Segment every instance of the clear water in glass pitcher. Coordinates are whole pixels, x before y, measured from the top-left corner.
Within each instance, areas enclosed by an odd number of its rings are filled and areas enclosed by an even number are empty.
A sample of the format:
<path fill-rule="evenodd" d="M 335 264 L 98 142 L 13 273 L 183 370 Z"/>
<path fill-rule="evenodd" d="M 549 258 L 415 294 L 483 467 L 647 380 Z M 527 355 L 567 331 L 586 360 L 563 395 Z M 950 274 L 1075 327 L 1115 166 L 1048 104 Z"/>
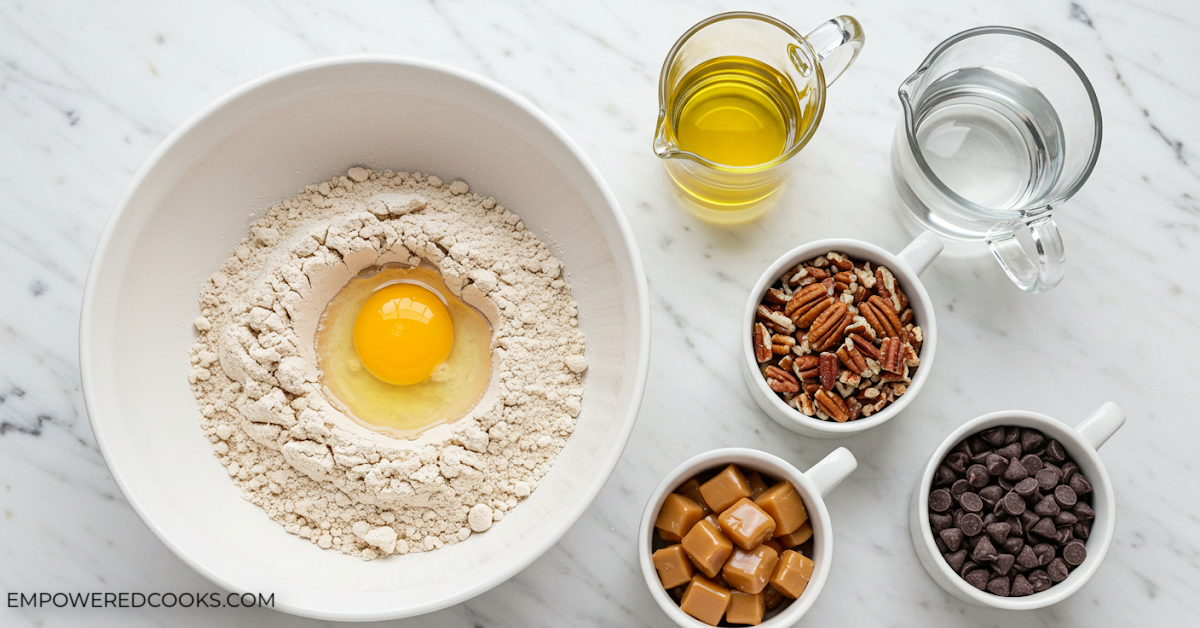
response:
<path fill-rule="evenodd" d="M 1046 196 L 1057 181 L 1063 169 L 1063 127 L 1050 101 L 1037 89 L 1019 76 L 1001 69 L 984 67 L 969 67 L 953 71 L 929 85 L 915 114 L 917 143 L 931 170 L 950 190 L 967 200 L 982 206 L 1002 210 L 1023 208 Z M 932 222 L 943 224 L 949 222 L 930 216 Z"/>

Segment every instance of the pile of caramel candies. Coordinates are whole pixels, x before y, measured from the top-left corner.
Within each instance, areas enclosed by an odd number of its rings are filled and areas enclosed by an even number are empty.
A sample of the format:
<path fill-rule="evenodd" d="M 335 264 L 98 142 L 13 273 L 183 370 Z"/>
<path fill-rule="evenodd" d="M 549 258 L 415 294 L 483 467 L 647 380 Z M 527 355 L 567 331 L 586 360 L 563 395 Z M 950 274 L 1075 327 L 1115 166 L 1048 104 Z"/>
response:
<path fill-rule="evenodd" d="M 657 536 L 653 561 L 663 585 L 686 613 L 715 627 L 724 619 L 728 624 L 755 625 L 761 623 L 766 612 L 800 596 L 807 586 L 815 565 L 800 547 L 807 543 L 810 556 L 813 531 L 803 501 L 790 481 L 774 482 L 754 471 L 731 464 L 713 474 L 712 470 L 689 479 L 667 496 L 655 522 Z"/>

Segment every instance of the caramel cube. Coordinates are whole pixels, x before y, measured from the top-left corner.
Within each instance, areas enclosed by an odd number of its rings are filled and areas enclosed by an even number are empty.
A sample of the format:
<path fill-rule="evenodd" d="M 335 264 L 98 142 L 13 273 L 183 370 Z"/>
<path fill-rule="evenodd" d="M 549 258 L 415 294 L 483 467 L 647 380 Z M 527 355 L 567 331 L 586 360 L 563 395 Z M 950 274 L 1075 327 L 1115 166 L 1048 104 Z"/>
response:
<path fill-rule="evenodd" d="M 779 559 L 769 583 L 782 594 L 788 598 L 795 599 L 801 595 L 809 583 L 814 567 L 813 561 L 799 553 L 792 550 L 786 550 Z"/>
<path fill-rule="evenodd" d="M 765 545 L 761 545 L 750 551 L 744 551 L 740 548 L 735 548 L 723 567 L 722 576 L 729 585 L 742 592 L 754 594 L 760 593 L 767 585 L 775 569 L 778 559 L 778 554 L 771 548 Z"/>
<path fill-rule="evenodd" d="M 695 573 L 694 568 L 680 544 L 675 544 L 654 552 L 652 559 L 664 588 L 669 589 L 688 583 Z"/>
<path fill-rule="evenodd" d="M 711 479 L 700 485 L 699 490 L 707 504 L 714 512 L 720 513 L 741 499 L 751 496 L 751 489 L 742 473 L 735 464 L 731 464 Z"/>
<path fill-rule="evenodd" d="M 734 590 L 731 593 L 730 604 L 725 616 L 726 621 L 733 624 L 752 625 L 757 625 L 761 623 L 766 611 L 765 598 L 765 593 L 756 593 L 752 594 Z"/>
<path fill-rule="evenodd" d="M 811 538 L 813 534 L 813 530 L 811 525 L 811 521 L 807 521 L 794 531 L 788 534 L 777 536 L 774 540 L 778 542 L 781 547 L 785 549 L 789 549 L 797 546 L 805 542 Z"/>
<path fill-rule="evenodd" d="M 707 521 L 699 521 L 683 539 L 681 544 L 683 549 L 696 567 L 708 578 L 712 578 L 717 575 L 732 552 L 733 544 L 718 528 Z"/>
<path fill-rule="evenodd" d="M 776 484 L 765 491 L 754 502 L 773 518 L 775 522 L 775 535 L 792 533 L 808 520 L 808 515 L 801 497 L 790 482 L 784 481 Z"/>
<path fill-rule="evenodd" d="M 748 498 L 742 498 L 719 515 L 718 519 L 722 532 L 731 540 L 744 550 L 752 550 L 765 540 L 771 538 L 776 528 L 776 523 L 770 515 Z"/>
<path fill-rule="evenodd" d="M 694 476 L 682 484 L 675 492 L 687 497 L 697 503 L 707 513 L 711 512 L 711 508 L 708 506 L 699 490 L 700 483 Z"/>
<path fill-rule="evenodd" d="M 744 475 L 751 490 L 750 499 L 755 499 L 769 487 L 757 471 L 752 471 Z"/>
<path fill-rule="evenodd" d="M 655 525 L 661 537 L 668 542 L 678 542 L 688 533 L 697 522 L 704 518 L 705 512 L 695 501 L 677 493 L 670 493 L 666 498 L 657 518 Z"/>
<path fill-rule="evenodd" d="M 705 623 L 715 626 L 720 622 L 730 604 L 731 594 L 730 590 L 711 581 L 698 574 L 693 578 L 683 595 L 680 605 L 681 610 L 693 617 Z"/>

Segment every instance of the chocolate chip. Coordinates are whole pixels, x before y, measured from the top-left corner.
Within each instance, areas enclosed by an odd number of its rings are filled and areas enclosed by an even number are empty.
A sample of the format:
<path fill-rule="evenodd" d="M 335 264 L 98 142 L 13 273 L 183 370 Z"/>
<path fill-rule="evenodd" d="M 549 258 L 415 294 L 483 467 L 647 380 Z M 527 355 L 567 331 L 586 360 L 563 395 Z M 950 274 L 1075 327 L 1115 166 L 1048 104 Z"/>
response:
<path fill-rule="evenodd" d="M 1090 483 L 1082 474 L 1078 473 L 1072 476 L 1069 482 L 1069 487 L 1078 495 L 1086 495 L 1092 491 L 1092 487 Z"/>
<path fill-rule="evenodd" d="M 1010 517 L 1005 521 L 1011 525 L 1010 535 L 1014 535 L 1020 537 L 1024 536 L 1023 526 L 1020 517 Z"/>
<path fill-rule="evenodd" d="M 1064 561 L 1071 566 L 1078 566 L 1086 559 L 1087 553 L 1085 544 L 1079 541 L 1072 541 L 1065 546 L 1062 552 Z"/>
<path fill-rule="evenodd" d="M 997 454 L 993 453 L 987 456 L 985 463 L 986 469 L 990 475 L 997 476 L 1002 474 L 1007 467 L 1006 458 Z"/>
<path fill-rule="evenodd" d="M 1034 592 L 1041 592 L 1051 587 L 1053 583 L 1049 576 L 1044 570 L 1038 569 L 1029 574 L 1028 579 L 1033 588 Z"/>
<path fill-rule="evenodd" d="M 1072 511 L 1080 520 L 1089 520 L 1094 518 L 1095 514 L 1092 508 L 1086 502 L 1080 501 L 1075 504 Z"/>
<path fill-rule="evenodd" d="M 1000 575 L 1006 575 L 1013 566 L 1015 562 L 1015 556 L 1007 553 L 1000 553 L 994 560 L 992 564 L 993 571 L 994 571 Z"/>
<path fill-rule="evenodd" d="M 1050 491 L 1058 484 L 1062 473 L 1055 468 L 1045 467 L 1042 470 L 1037 472 L 1035 477 L 1038 487 L 1043 491 Z"/>
<path fill-rule="evenodd" d="M 1053 494 L 1055 500 L 1060 507 L 1065 508 L 1069 508 L 1075 505 L 1078 499 L 1076 492 L 1071 486 L 1059 485 L 1054 490 Z M 1081 475 L 1076 475 L 1073 480 L 1085 481 Z"/>
<path fill-rule="evenodd" d="M 1007 445 L 1016 442 L 1020 440 L 1020 429 L 1016 426 L 1008 426 L 1006 428 L 1004 444 Z"/>
<path fill-rule="evenodd" d="M 966 479 L 970 485 L 975 488 L 981 488 L 987 485 L 990 478 L 987 469 L 982 465 L 975 464 L 970 467 L 966 470 Z"/>
<path fill-rule="evenodd" d="M 951 497 L 957 500 L 964 493 L 970 491 L 972 488 L 966 480 L 961 479 L 954 482 L 949 489 Z"/>
<path fill-rule="evenodd" d="M 1066 564 L 1062 558 L 1054 558 L 1048 565 L 1046 570 L 1049 577 L 1052 582 L 1057 583 L 1066 579 L 1069 571 Z"/>
<path fill-rule="evenodd" d="M 959 526 L 963 534 L 973 537 L 979 534 L 982 530 L 983 525 L 982 520 L 977 514 L 971 513 L 965 515 L 960 519 Z"/>
<path fill-rule="evenodd" d="M 1002 476 L 996 479 L 996 484 L 1005 491 L 1009 491 L 1015 488 L 1015 482 L 1009 481 Z"/>
<path fill-rule="evenodd" d="M 1013 490 L 1019 495 L 1023 497 L 1031 495 L 1038 490 L 1039 484 L 1037 479 L 1028 477 L 1016 484 Z"/>
<path fill-rule="evenodd" d="M 1019 574 L 1014 577 L 1010 591 L 1010 597 L 1021 597 L 1030 595 L 1035 591 L 1024 575 Z"/>
<path fill-rule="evenodd" d="M 989 580 L 989 571 L 985 569 L 977 569 L 968 573 L 967 573 L 964 579 L 971 585 L 982 591 L 985 590 Z"/>
<path fill-rule="evenodd" d="M 934 486 L 944 486 L 949 485 L 957 479 L 956 474 L 947 466 L 941 465 L 936 469 L 933 481 Z"/>
<path fill-rule="evenodd" d="M 997 427 L 985 430 L 980 434 L 981 438 L 993 446 L 998 447 L 1004 444 L 1006 432 L 1004 426 Z"/>
<path fill-rule="evenodd" d="M 1056 552 L 1054 546 L 1048 543 L 1041 543 L 1034 546 L 1033 549 L 1039 560 L 1039 565 L 1044 566 L 1046 565 L 1055 558 Z"/>
<path fill-rule="evenodd" d="M 1012 535 L 1003 541 L 1003 548 L 1004 552 L 1016 556 L 1026 547 L 1024 539 L 1020 536 Z"/>
<path fill-rule="evenodd" d="M 1030 545 L 1025 545 L 1018 554 L 1016 560 L 1017 564 L 1027 569 L 1031 569 L 1040 566 L 1040 560 L 1039 558 Z"/>
<path fill-rule="evenodd" d="M 1022 464 L 1030 474 L 1035 474 L 1041 470 L 1044 465 L 1042 460 L 1039 456 L 1032 454 L 1028 454 L 1021 458 Z"/>
<path fill-rule="evenodd" d="M 996 454 L 1001 456 L 1007 460 L 1013 458 L 1020 458 L 1023 452 L 1019 443 L 1013 443 L 996 450 Z"/>
<path fill-rule="evenodd" d="M 945 514 L 931 513 L 929 516 L 929 520 L 932 531 L 935 535 L 948 528 L 952 525 L 952 519 L 951 515 Z"/>
<path fill-rule="evenodd" d="M 1063 526 L 1072 525 L 1078 522 L 1077 516 L 1073 513 L 1069 511 L 1063 511 L 1054 517 L 1056 526 Z"/>
<path fill-rule="evenodd" d="M 1090 537 L 1091 521 L 1083 521 L 1075 524 L 1072 528 L 1074 536 L 1079 539 L 1086 539 Z"/>
<path fill-rule="evenodd" d="M 1026 510 L 1025 512 L 1020 514 L 1019 516 L 1024 529 L 1028 530 L 1039 521 L 1041 517 L 1031 510 Z"/>
<path fill-rule="evenodd" d="M 1062 474 L 1060 479 L 1060 483 L 1065 484 L 1069 484 L 1070 479 L 1078 472 L 1078 466 L 1073 462 L 1066 462 L 1061 469 Z"/>
<path fill-rule="evenodd" d="M 1009 578 L 1002 576 L 990 580 L 987 585 L 987 590 L 992 594 L 1003 597 L 1008 597 L 1010 592 L 1010 582 Z"/>
<path fill-rule="evenodd" d="M 1006 513 L 1015 516 L 1020 515 L 1026 511 L 1026 504 L 1019 494 L 1011 492 L 1004 496 L 1002 503 Z"/>
<path fill-rule="evenodd" d="M 958 528 L 951 527 L 943 530 L 939 533 L 941 539 L 946 545 L 950 552 L 959 551 L 963 540 L 963 531 Z"/>
<path fill-rule="evenodd" d="M 962 568 L 968 553 L 965 549 L 960 549 L 957 551 L 944 554 L 944 557 L 951 569 L 958 573 Z"/>
<path fill-rule="evenodd" d="M 937 489 L 929 494 L 929 507 L 936 512 L 944 512 L 950 508 L 952 504 L 952 499 L 948 490 L 944 489 Z"/>
<path fill-rule="evenodd" d="M 1066 453 L 1062 445 L 1056 440 L 1050 440 L 1045 451 L 1045 457 L 1054 462 L 1061 463 L 1066 459 Z"/>
<path fill-rule="evenodd" d="M 971 557 L 975 562 L 990 562 L 996 558 L 998 553 L 994 546 L 988 537 L 982 536 L 976 544 L 972 552 Z"/>
<path fill-rule="evenodd" d="M 1044 442 L 1044 437 L 1040 431 L 1033 429 L 1021 429 L 1021 439 L 1022 446 L 1024 451 L 1032 451 L 1041 446 Z"/>
<path fill-rule="evenodd" d="M 983 507 L 983 502 L 979 495 L 973 492 L 966 492 L 960 497 L 959 502 L 963 509 L 969 512 L 980 512 Z"/>
<path fill-rule="evenodd" d="M 1024 479 L 1029 475 L 1026 469 L 1016 457 L 1011 457 L 1007 468 L 1003 474 L 1003 479 L 1007 480 L 1014 483 Z"/>
<path fill-rule="evenodd" d="M 969 457 L 964 453 L 956 451 L 948 455 L 944 460 L 944 464 L 957 474 L 961 474 L 965 473 Z"/>
<path fill-rule="evenodd" d="M 962 564 L 962 568 L 959 573 L 962 578 L 966 578 L 967 574 L 969 574 L 980 567 L 980 566 L 972 561 L 968 561 Z"/>
<path fill-rule="evenodd" d="M 1058 533 L 1052 518 L 1046 517 L 1037 522 L 1031 529 L 1030 531 L 1049 539 L 1058 539 Z"/>
<path fill-rule="evenodd" d="M 985 528 L 988 535 L 995 544 L 1003 544 L 1008 537 L 1011 531 L 1011 527 L 1010 524 L 1002 522 L 988 524 Z"/>
<path fill-rule="evenodd" d="M 1052 496 L 1046 496 L 1034 507 L 1034 511 L 1039 515 L 1045 517 L 1050 517 L 1056 515 L 1060 512 L 1060 508 L 1055 500 Z"/>
<path fill-rule="evenodd" d="M 998 516 L 994 513 L 987 513 L 982 519 L 986 531 L 986 527 L 999 521 Z"/>
<path fill-rule="evenodd" d="M 1003 498 L 1003 491 L 999 486 L 993 485 L 989 485 L 979 490 L 978 493 L 987 508 L 994 508 L 998 502 Z"/>
<path fill-rule="evenodd" d="M 1072 526 L 1069 525 L 1065 526 L 1057 527 L 1058 533 L 1057 540 L 1060 545 L 1065 545 L 1074 540 L 1072 529 Z"/>

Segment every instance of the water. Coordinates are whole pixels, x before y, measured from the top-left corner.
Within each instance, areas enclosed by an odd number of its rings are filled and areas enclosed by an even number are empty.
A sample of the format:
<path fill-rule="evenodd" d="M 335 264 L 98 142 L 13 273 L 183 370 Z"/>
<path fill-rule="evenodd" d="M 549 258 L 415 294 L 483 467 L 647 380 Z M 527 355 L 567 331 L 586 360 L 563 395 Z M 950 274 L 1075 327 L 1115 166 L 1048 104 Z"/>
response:
<path fill-rule="evenodd" d="M 1015 74 L 985 67 L 959 69 L 940 78 L 925 89 L 915 111 L 917 144 L 930 168 L 945 186 L 966 200 L 990 209 L 1013 210 L 1032 208 L 1046 198 L 1062 172 L 1064 151 L 1062 125 L 1049 100 L 1038 90 Z"/>

